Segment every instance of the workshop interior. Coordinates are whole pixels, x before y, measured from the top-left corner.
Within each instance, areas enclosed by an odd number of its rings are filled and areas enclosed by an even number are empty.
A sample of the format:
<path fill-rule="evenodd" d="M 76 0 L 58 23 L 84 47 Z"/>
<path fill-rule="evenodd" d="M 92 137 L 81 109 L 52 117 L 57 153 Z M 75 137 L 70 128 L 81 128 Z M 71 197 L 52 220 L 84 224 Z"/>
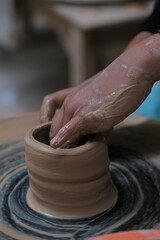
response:
<path fill-rule="evenodd" d="M 137 51 L 134 57 L 132 49 L 136 49 L 140 46 L 131 48 L 131 57 L 126 58 L 126 62 L 121 62 L 121 71 L 112 82 L 110 78 L 106 90 L 108 95 L 100 100 L 90 98 L 89 83 L 96 79 L 93 91 L 96 97 L 104 93 L 103 86 L 95 85 L 105 76 L 109 76 L 112 65 L 121 56 L 125 56 L 128 45 L 155 9 L 160 4 L 160 0 L 0 0 L 0 240 L 160 240 L 160 80 L 156 79 L 151 89 L 153 72 L 143 72 L 144 69 L 133 66 L 128 69 L 128 62 L 139 55 L 138 64 L 143 57 Z M 143 43 L 144 57 L 147 50 L 153 58 L 159 59 L 160 55 L 159 43 L 160 39 L 160 14 L 156 10 L 157 23 L 145 24 L 154 34 Z M 80 108 L 87 105 L 96 107 L 93 112 L 82 111 L 80 117 L 76 115 Z M 118 88 L 115 83 L 119 83 L 119 75 L 126 71 L 127 81 Z M 129 115 L 135 102 L 141 101 L 140 106 Z M 72 88 L 73 92 L 67 96 L 65 88 Z M 158 72 L 156 76 L 160 76 L 159 68 L 150 67 Z M 142 74 L 142 81 L 135 81 Z M 74 99 L 68 106 L 69 99 Z M 111 74 L 115 75 L 117 67 Z M 73 114 L 74 106 L 78 107 Z M 89 122 L 90 114 L 93 120 Z M 152 49 L 153 44 L 158 47 Z M 82 102 L 82 106 L 76 106 Z M 126 82 L 130 80 L 133 84 Z"/>

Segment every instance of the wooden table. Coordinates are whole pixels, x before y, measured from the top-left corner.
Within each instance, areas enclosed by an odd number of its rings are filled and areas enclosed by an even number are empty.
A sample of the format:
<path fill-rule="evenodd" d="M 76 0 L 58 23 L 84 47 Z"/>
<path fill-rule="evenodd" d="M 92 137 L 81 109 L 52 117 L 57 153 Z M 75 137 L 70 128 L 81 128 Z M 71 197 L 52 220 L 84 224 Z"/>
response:
<path fill-rule="evenodd" d="M 9 118 L 4 118 L 0 119 L 0 144 L 3 143 L 15 140 L 22 139 L 23 139 L 24 136 L 27 130 L 36 125 L 39 124 L 39 120 L 38 118 L 39 114 L 35 112 L 36 113 L 30 113 L 25 115 Z"/>
<path fill-rule="evenodd" d="M 30 11 L 40 14 L 47 22 L 50 27 L 56 32 L 69 58 L 69 86 L 77 85 L 95 73 L 96 69 L 96 57 L 94 54 L 97 44 L 101 45 L 104 41 L 108 45 L 117 39 L 117 45 L 123 38 L 128 42 L 133 35 L 138 25 L 148 16 L 151 11 L 152 3 L 134 4 L 130 4 L 115 6 L 82 6 L 62 4 L 48 4 L 43 1 L 30 0 L 28 3 Z M 96 40 L 98 35 L 99 43 Z"/>

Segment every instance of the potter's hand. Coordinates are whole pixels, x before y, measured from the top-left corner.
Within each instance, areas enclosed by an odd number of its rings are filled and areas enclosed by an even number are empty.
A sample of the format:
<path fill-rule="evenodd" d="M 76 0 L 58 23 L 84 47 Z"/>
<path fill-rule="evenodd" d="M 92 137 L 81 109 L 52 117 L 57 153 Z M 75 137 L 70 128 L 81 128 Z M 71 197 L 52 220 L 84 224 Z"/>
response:
<path fill-rule="evenodd" d="M 58 91 L 52 94 L 46 95 L 42 103 L 40 114 L 40 121 L 43 122 L 51 121 L 56 112 L 57 109 L 61 108 L 66 98 L 75 88 L 70 88 L 66 89 L 63 89 L 65 90 Z"/>
<path fill-rule="evenodd" d="M 54 148 L 62 146 L 66 141 L 73 142 L 77 141 L 81 136 L 90 133 L 106 132 L 124 119 L 138 107 L 149 93 L 153 83 L 160 77 L 159 63 L 160 59 L 159 48 L 160 42 L 159 36 L 157 33 L 127 50 L 108 67 L 104 70 L 79 86 L 74 88 L 63 90 L 47 97 L 45 99 L 42 105 L 41 116 L 42 123 L 45 120 L 50 120 L 53 116 L 51 130 L 50 132 L 51 144 Z M 59 111 L 55 112 L 56 108 L 60 108 Z"/>
<path fill-rule="evenodd" d="M 51 141 L 51 145 L 54 147 L 60 147 L 63 143 L 67 141 L 67 144 L 63 145 L 63 147 L 71 147 L 77 144 L 78 140 L 79 140 L 80 136 L 84 135 L 88 133 L 93 133 L 102 132 L 107 130 L 111 130 L 109 126 L 107 127 L 100 122 L 98 118 L 94 117 L 94 111 L 98 110 L 99 107 L 103 101 L 105 90 L 103 93 L 103 97 L 101 89 L 104 86 L 97 87 L 99 86 L 95 84 L 101 75 L 101 72 L 91 79 L 85 82 L 77 87 L 65 89 L 55 93 L 49 95 L 44 98 L 41 109 L 41 122 L 44 122 L 52 120 L 52 124 L 50 134 L 51 140 L 55 136 L 63 136 L 61 135 L 66 134 L 62 141 L 57 145 Z M 57 111 L 55 110 L 60 109 Z"/>

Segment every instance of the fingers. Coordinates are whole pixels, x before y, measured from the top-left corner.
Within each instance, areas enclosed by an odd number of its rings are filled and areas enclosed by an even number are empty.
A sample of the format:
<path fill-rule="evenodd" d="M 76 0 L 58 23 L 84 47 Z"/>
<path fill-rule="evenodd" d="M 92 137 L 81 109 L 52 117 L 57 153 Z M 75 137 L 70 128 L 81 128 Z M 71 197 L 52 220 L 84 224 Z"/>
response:
<path fill-rule="evenodd" d="M 77 117 L 72 118 L 64 127 L 60 129 L 56 136 L 51 140 L 50 144 L 53 148 L 57 148 L 63 145 L 64 143 L 73 138 L 73 136 L 76 136 L 77 140 L 82 134 L 82 122 L 81 118 L 77 116 Z"/>
<path fill-rule="evenodd" d="M 63 125 L 64 112 L 64 108 L 62 107 L 61 106 L 60 110 L 57 110 L 52 120 L 52 122 L 49 135 L 50 139 L 52 139 L 59 131 L 62 127 Z"/>
<path fill-rule="evenodd" d="M 103 133 L 105 137 L 107 142 L 109 142 L 111 137 L 112 129 L 111 127 L 107 128 L 107 124 L 103 123 L 104 124 L 100 124 L 99 121 L 96 121 L 97 119 L 93 117 L 93 114 L 79 114 L 75 116 L 72 116 L 69 120 L 64 126 L 63 124 L 64 122 L 62 116 L 64 116 L 64 108 L 62 108 L 54 119 L 54 122 L 52 122 L 52 130 L 51 138 L 54 138 L 50 141 L 50 145 L 54 148 L 62 147 L 65 148 L 69 148 L 77 146 L 77 142 L 78 143 L 81 136 L 90 133 L 90 134 L 95 133 Z"/>
<path fill-rule="evenodd" d="M 42 123 L 46 122 L 51 121 L 52 117 L 54 114 L 56 110 L 56 105 L 52 104 L 51 106 L 51 103 L 52 99 L 49 99 L 49 98 L 47 95 L 48 99 L 45 97 L 42 104 L 40 112 L 40 122 Z"/>
<path fill-rule="evenodd" d="M 40 121 L 42 122 L 46 122 L 52 120 L 52 118 L 55 113 L 56 109 L 61 107 L 64 101 L 67 96 L 72 90 L 71 88 L 68 88 L 46 96 L 43 101 L 42 104 L 40 112 Z"/>
<path fill-rule="evenodd" d="M 79 141 L 79 137 L 81 137 L 77 134 L 71 138 L 64 143 L 61 147 L 64 148 L 72 148 L 78 146 Z"/>
<path fill-rule="evenodd" d="M 64 147 L 66 148 L 75 146 L 78 142 L 81 136 L 89 133 L 93 133 L 104 132 L 104 124 L 100 125 L 102 126 L 96 127 L 99 125 L 97 121 L 95 121 L 95 118 L 92 118 L 92 114 L 79 114 L 75 116 L 69 119 L 72 119 L 66 123 L 61 129 L 59 126 L 59 130 L 55 135 L 53 134 L 52 133 L 51 137 L 55 137 L 50 141 L 50 144 L 53 148 Z M 57 118 L 55 122 L 55 124 L 58 123 L 60 127 L 61 123 L 60 120 L 63 117 L 60 115 L 64 113 L 62 111 L 59 116 Z M 52 123 L 52 129 L 57 128 L 58 125 L 54 125 L 53 121 Z M 106 137 L 108 141 L 108 139 L 110 134 L 108 131 Z M 53 132 L 55 133 L 54 129 Z"/>
<path fill-rule="evenodd" d="M 73 116 L 73 113 L 75 112 L 70 111 L 67 107 L 67 110 L 65 104 L 63 104 L 63 106 L 59 109 L 61 110 L 56 111 L 56 112 L 53 118 L 52 117 L 52 122 L 50 132 L 50 139 L 51 139 L 57 134 L 59 130 L 69 122 Z"/>

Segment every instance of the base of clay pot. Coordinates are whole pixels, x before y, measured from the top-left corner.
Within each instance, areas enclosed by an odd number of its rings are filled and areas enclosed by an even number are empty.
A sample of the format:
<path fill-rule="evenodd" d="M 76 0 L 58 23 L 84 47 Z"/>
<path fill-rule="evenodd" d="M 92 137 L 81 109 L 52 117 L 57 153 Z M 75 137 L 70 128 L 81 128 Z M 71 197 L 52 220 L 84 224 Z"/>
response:
<path fill-rule="evenodd" d="M 108 197 L 104 196 L 106 199 L 106 201 L 101 198 L 101 202 L 97 205 L 95 210 L 95 206 L 90 206 L 90 208 L 86 207 L 86 208 L 83 207 L 78 210 L 73 208 L 72 209 L 65 207 L 60 206 L 56 206 L 52 204 L 47 204 L 37 198 L 36 197 L 34 193 L 33 195 L 30 187 L 27 193 L 27 203 L 30 208 L 39 213 L 47 216 L 62 219 L 78 219 L 86 217 L 92 217 L 98 214 L 108 211 L 106 210 L 110 210 L 114 207 L 118 200 L 118 194 L 116 189 L 113 184 L 112 182 L 110 185 L 106 187 L 110 189 L 109 191 L 110 193 Z"/>

